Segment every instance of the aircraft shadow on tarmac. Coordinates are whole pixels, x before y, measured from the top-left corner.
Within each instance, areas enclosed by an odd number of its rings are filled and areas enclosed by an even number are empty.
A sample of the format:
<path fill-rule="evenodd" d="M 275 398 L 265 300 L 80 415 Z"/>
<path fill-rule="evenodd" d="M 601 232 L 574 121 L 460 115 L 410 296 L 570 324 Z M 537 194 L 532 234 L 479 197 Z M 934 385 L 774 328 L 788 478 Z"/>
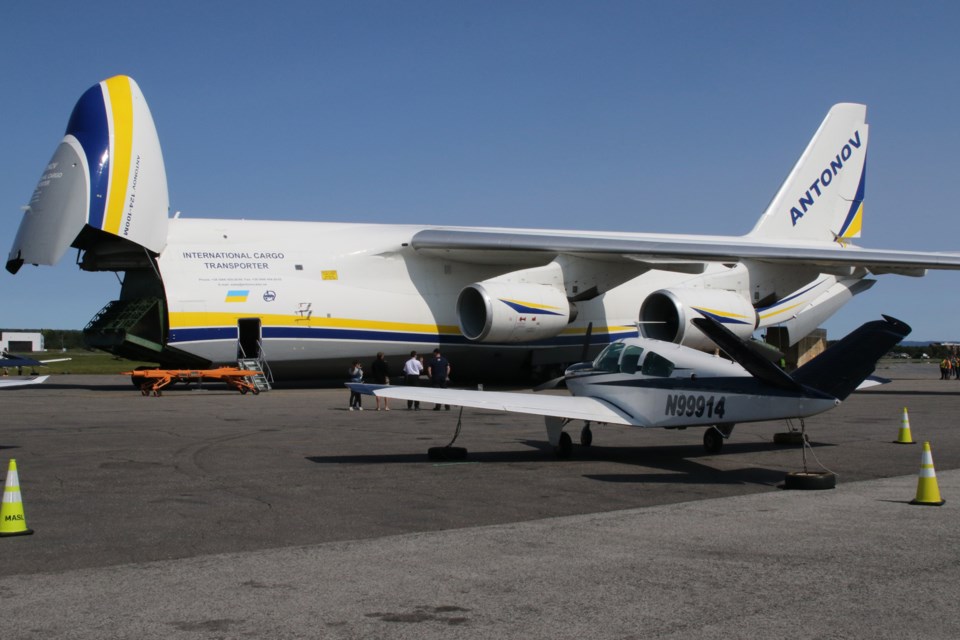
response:
<path fill-rule="evenodd" d="M 903 396 L 949 396 L 954 397 L 960 394 L 960 384 L 958 384 L 956 389 L 940 391 L 914 390 L 890 390 L 882 389 L 874 390 L 872 389 L 864 393 L 864 395 L 880 395 Z"/>
<path fill-rule="evenodd" d="M 781 451 L 792 448 L 797 450 L 797 467 L 800 463 L 799 446 L 787 446 L 770 443 L 727 443 L 721 454 L 708 454 L 700 445 L 686 445 L 615 447 L 594 446 L 587 448 L 576 446 L 571 460 L 556 459 L 548 443 L 542 441 L 518 440 L 518 444 L 525 445 L 529 449 L 514 451 L 469 451 L 467 459 L 459 463 L 526 463 L 565 464 L 602 461 L 660 470 L 654 473 L 584 474 L 584 478 L 604 482 L 619 483 L 712 484 L 756 484 L 772 486 L 782 483 L 785 470 L 760 467 L 743 467 L 735 469 L 718 469 L 696 460 L 702 457 L 723 457 L 728 455 Z M 437 463 L 428 459 L 427 453 L 349 455 L 343 456 L 307 456 L 307 460 L 319 464 L 355 464 L 360 465 Z M 811 447 L 834 446 L 827 444 L 813 442 Z"/>

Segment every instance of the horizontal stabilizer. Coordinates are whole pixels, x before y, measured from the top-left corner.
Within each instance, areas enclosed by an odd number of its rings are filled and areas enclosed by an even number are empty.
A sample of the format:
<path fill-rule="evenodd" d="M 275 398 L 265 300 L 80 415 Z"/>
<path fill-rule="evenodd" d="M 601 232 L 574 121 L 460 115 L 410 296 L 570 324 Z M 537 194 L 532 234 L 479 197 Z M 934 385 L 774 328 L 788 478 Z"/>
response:
<path fill-rule="evenodd" d="M 866 378 L 857 386 L 856 390 L 861 390 L 890 383 L 892 380 L 887 378 L 883 378 L 878 376 L 871 375 Z"/>

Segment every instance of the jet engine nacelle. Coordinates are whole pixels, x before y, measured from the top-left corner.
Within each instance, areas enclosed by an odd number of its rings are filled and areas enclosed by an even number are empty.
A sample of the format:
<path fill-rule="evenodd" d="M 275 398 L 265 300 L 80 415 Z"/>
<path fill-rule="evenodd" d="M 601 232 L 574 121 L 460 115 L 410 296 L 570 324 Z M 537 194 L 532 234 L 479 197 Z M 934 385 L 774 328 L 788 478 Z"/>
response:
<path fill-rule="evenodd" d="M 748 339 L 758 324 L 757 312 L 745 297 L 733 291 L 684 288 L 661 289 L 647 296 L 640 308 L 639 318 L 641 336 L 681 344 L 693 348 L 705 350 L 713 349 L 714 345 L 704 334 L 691 323 L 691 319 L 705 315 L 714 318 L 739 337 Z"/>
<path fill-rule="evenodd" d="M 461 332 L 470 341 L 488 343 L 496 342 L 515 343 L 534 341 L 557 336 L 576 316 L 576 310 L 568 301 L 564 292 L 556 287 L 542 284 L 501 282 L 492 281 L 472 284 L 462 290 L 457 300 L 457 314 Z"/>

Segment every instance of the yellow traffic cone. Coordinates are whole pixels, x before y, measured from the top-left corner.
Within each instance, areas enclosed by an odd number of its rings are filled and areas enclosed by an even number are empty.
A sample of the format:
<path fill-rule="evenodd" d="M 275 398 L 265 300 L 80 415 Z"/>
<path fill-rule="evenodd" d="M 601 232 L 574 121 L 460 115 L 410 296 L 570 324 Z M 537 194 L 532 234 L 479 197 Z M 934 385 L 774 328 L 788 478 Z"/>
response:
<path fill-rule="evenodd" d="M 901 427 L 899 431 L 898 439 L 894 442 L 898 444 L 916 444 L 912 439 L 907 408 L 904 406 Z"/>
<path fill-rule="evenodd" d="M 935 506 L 942 506 L 945 502 L 941 498 L 936 477 L 931 450 L 929 442 L 924 442 L 916 496 L 909 504 Z"/>
<path fill-rule="evenodd" d="M 0 513 L 0 537 L 7 536 L 27 535 L 32 534 L 33 530 L 27 528 L 23 508 L 15 459 L 11 459 L 9 464 Z"/>

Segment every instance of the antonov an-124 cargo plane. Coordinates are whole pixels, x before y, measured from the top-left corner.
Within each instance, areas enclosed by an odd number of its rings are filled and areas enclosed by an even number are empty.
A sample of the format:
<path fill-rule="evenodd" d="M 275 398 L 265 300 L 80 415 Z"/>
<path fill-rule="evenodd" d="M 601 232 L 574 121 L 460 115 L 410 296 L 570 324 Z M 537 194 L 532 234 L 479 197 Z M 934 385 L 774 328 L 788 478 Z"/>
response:
<path fill-rule="evenodd" d="M 440 347 L 462 373 L 509 375 L 549 363 L 575 361 L 587 336 L 596 348 L 640 331 L 643 336 L 706 349 L 713 345 L 690 321 L 701 313 L 719 321 L 741 338 L 772 325 L 785 328 L 793 344 L 819 325 L 853 296 L 873 286 L 875 274 L 923 275 L 926 269 L 959 269 L 960 254 L 862 249 L 850 242 L 861 233 L 868 128 L 864 104 L 836 104 L 830 111 L 754 228 L 744 236 L 708 236 L 523 229 L 170 218 L 164 162 L 152 116 L 138 85 L 129 77 L 116 75 L 85 91 L 71 114 L 64 137 L 44 171 L 24 215 L 5 267 L 15 274 L 24 263 L 54 265 L 71 246 L 78 249 L 81 270 L 124 272 L 119 296 L 94 317 L 84 331 L 89 343 L 119 355 L 174 366 L 194 367 L 235 362 L 239 352 L 265 358 L 277 378 L 342 376 L 350 359 L 382 351 L 393 357 Z"/>

